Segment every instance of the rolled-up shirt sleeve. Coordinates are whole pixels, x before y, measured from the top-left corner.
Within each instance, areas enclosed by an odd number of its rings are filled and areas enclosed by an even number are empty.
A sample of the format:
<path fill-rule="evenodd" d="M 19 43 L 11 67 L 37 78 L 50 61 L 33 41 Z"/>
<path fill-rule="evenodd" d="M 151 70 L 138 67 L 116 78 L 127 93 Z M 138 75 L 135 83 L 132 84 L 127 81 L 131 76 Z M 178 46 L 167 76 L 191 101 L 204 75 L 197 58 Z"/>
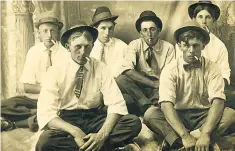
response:
<path fill-rule="evenodd" d="M 130 69 L 134 69 L 136 65 L 136 44 L 134 41 L 130 43 L 127 47 L 127 53 L 124 58 L 123 61 L 122 65 L 121 65 L 119 74 L 121 74 L 125 71 Z"/>
<path fill-rule="evenodd" d="M 27 84 L 36 84 L 36 75 L 37 65 L 36 67 L 37 63 L 37 57 L 39 56 L 35 56 L 35 52 L 36 53 L 32 47 L 31 50 L 30 48 L 27 54 L 25 63 L 21 77 L 20 82 Z"/>
<path fill-rule="evenodd" d="M 57 68 L 51 67 L 46 74 L 45 78 L 43 79 L 42 86 L 38 101 L 37 106 L 37 115 L 39 127 L 41 129 L 43 129 L 48 123 L 49 122 L 56 117 L 58 117 L 59 99 L 59 88 L 57 80 L 58 74 Z"/>
<path fill-rule="evenodd" d="M 101 72 L 101 91 L 103 95 L 104 105 L 106 105 L 108 108 L 107 114 L 115 113 L 120 115 L 124 115 L 128 114 L 128 113 L 125 101 L 114 79 L 110 73 L 106 66 L 104 66 Z"/>
<path fill-rule="evenodd" d="M 216 98 L 221 98 L 219 99 L 225 100 L 226 98 L 224 92 L 224 82 L 221 72 L 219 68 L 216 63 L 215 65 L 214 62 L 210 67 L 210 69 L 208 77 L 208 81 L 207 85 L 208 87 L 208 91 L 209 99 L 207 99 L 211 102 Z"/>
<path fill-rule="evenodd" d="M 159 104 L 161 104 L 163 102 L 170 102 L 175 105 L 176 99 L 176 82 L 174 74 L 174 71 L 168 66 L 166 66 L 162 71 L 161 75 L 160 76 L 159 96 Z"/>

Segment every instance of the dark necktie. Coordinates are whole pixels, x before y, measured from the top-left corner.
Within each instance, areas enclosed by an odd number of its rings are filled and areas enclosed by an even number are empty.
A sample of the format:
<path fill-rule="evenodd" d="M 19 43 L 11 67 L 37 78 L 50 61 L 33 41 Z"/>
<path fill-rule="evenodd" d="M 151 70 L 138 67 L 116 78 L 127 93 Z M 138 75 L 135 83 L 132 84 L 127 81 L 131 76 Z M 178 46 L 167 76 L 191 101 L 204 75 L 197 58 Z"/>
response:
<path fill-rule="evenodd" d="M 104 50 L 105 44 L 102 44 L 101 47 L 101 61 L 105 63 L 105 51 Z"/>
<path fill-rule="evenodd" d="M 51 53 L 52 53 L 50 49 L 45 50 L 47 51 L 48 55 L 47 58 L 48 56 L 47 61 L 46 71 L 50 66 L 52 66 Z"/>
<path fill-rule="evenodd" d="M 187 71 L 191 69 L 201 68 L 201 63 L 199 59 L 197 62 L 190 64 L 184 64 L 183 66 L 186 72 Z"/>
<path fill-rule="evenodd" d="M 77 72 L 76 75 L 76 81 L 75 79 L 76 84 L 75 91 L 74 92 L 78 99 L 80 97 L 83 85 L 84 73 L 84 66 L 80 66 L 80 67 Z"/>
<path fill-rule="evenodd" d="M 147 57 L 146 61 L 151 68 L 151 63 L 153 55 L 153 48 L 151 47 L 150 46 L 147 50 Z"/>

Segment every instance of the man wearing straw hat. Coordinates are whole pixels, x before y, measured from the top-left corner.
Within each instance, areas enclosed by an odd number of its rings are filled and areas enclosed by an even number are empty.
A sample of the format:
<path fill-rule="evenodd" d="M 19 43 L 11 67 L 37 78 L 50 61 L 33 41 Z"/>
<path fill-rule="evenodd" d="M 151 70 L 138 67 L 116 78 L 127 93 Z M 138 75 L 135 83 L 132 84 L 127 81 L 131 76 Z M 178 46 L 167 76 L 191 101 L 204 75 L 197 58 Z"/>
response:
<path fill-rule="evenodd" d="M 68 53 L 66 49 L 62 47 L 58 41 L 59 39 L 60 31 L 63 27 L 63 23 L 58 20 L 53 14 L 52 12 L 45 12 L 40 15 L 38 22 L 35 23 L 35 27 L 38 29 L 39 37 L 41 42 L 37 44 L 30 48 L 26 56 L 26 60 L 21 78 L 21 82 L 24 84 L 25 96 L 18 96 L 7 99 L 2 101 L 1 107 L 1 111 L 3 119 L 1 121 L 1 125 L 2 131 L 6 131 L 11 130 L 18 127 L 29 127 L 32 131 L 36 131 L 38 128 L 35 117 L 37 106 L 37 101 L 41 88 L 41 83 L 44 75 L 49 67 L 61 61 Z"/>
<path fill-rule="evenodd" d="M 95 58 L 105 63 L 109 68 L 111 72 L 114 77 L 117 77 L 119 73 L 119 68 L 122 63 L 124 56 L 126 53 L 127 48 L 127 44 L 121 40 L 117 38 L 113 37 L 116 24 L 115 21 L 118 17 L 117 15 L 112 15 L 111 12 L 108 7 L 104 6 L 102 6 L 97 8 L 92 18 L 92 22 L 91 26 L 95 27 L 98 30 L 99 34 L 97 39 L 95 42 L 90 56 Z"/>
<path fill-rule="evenodd" d="M 160 150 L 165 151 L 172 149 L 176 149 L 185 148 L 186 151 L 209 151 L 210 144 L 219 140 L 219 136 L 229 135 L 231 133 L 235 132 L 235 112 L 232 108 L 224 107 L 225 100 L 224 87 L 224 82 L 218 66 L 213 62 L 200 55 L 201 54 L 205 46 L 209 43 L 210 39 L 208 32 L 203 29 L 194 21 L 191 21 L 186 23 L 181 27 L 175 31 L 174 35 L 177 43 L 183 55 L 175 61 L 166 66 L 161 73 L 160 81 L 159 94 L 160 95 L 159 102 L 160 107 L 152 107 L 147 110 L 144 117 L 145 124 L 155 133 L 160 134 L 165 138 L 161 146 Z"/>
<path fill-rule="evenodd" d="M 157 102 L 158 98 L 159 79 L 161 71 L 164 67 L 167 64 L 173 60 L 175 56 L 175 53 L 173 45 L 163 40 L 159 39 L 159 34 L 162 29 L 162 22 L 160 18 L 156 16 L 155 12 L 149 11 L 143 11 L 140 15 L 135 24 L 136 28 L 139 33 L 141 38 L 132 41 L 128 46 L 128 51 L 124 58 L 121 68 L 121 74 L 116 80 L 122 92 L 127 103 L 128 111 L 135 114 L 139 115 L 143 115 L 147 108 L 153 104 L 153 102 Z"/>
<path fill-rule="evenodd" d="M 133 138 L 137 136 L 141 129 L 141 123 L 138 117 L 128 114 L 125 102 L 119 89 L 109 70 L 104 63 L 93 58 L 89 58 L 94 42 L 97 38 L 98 32 L 94 27 L 87 26 L 85 22 L 81 21 L 77 25 L 71 28 L 64 33 L 61 38 L 61 44 L 71 53 L 67 60 L 53 67 L 49 70 L 45 79 L 42 85 L 42 89 L 39 97 L 37 114 L 38 118 L 39 128 L 45 130 L 41 135 L 36 146 L 36 151 L 66 150 L 95 151 L 111 151 L 117 147 L 123 146 L 123 150 L 132 148 L 135 151 L 133 144 L 124 145 L 130 142 Z M 101 109 L 104 105 L 107 106 L 107 112 L 105 112 Z"/>

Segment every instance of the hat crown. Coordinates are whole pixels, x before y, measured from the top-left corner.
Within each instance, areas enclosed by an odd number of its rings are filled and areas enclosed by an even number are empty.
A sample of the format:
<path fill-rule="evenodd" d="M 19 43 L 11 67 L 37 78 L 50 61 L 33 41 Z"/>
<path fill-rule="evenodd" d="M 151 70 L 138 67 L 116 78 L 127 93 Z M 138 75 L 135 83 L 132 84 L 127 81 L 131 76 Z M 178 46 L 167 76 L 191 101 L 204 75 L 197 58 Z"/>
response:
<path fill-rule="evenodd" d="M 92 21 L 95 22 L 102 19 L 109 17 L 113 16 L 112 15 L 112 14 L 109 8 L 105 6 L 100 6 L 102 7 L 98 7 L 95 12 L 93 16 Z"/>
<path fill-rule="evenodd" d="M 201 28 L 199 24 L 194 20 L 189 20 L 191 21 L 186 21 L 181 27 L 191 26 L 195 26 Z"/>
<path fill-rule="evenodd" d="M 156 14 L 152 11 L 146 10 L 148 11 L 144 11 L 141 13 L 139 18 L 145 17 L 149 16 L 156 17 Z"/>
<path fill-rule="evenodd" d="M 78 21 L 77 25 L 72 26 L 70 29 L 79 28 L 77 27 L 85 26 L 89 26 L 83 21 Z"/>
<path fill-rule="evenodd" d="M 197 3 L 201 3 L 212 4 L 212 2 L 207 0 L 198 0 L 200 1 Z"/>

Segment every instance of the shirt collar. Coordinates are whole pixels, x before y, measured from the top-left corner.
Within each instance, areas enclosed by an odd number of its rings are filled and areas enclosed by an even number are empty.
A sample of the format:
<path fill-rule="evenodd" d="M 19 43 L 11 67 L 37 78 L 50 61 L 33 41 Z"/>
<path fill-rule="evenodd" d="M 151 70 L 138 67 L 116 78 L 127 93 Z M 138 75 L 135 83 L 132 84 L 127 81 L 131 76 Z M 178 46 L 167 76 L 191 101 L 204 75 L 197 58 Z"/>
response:
<path fill-rule="evenodd" d="M 114 41 L 113 38 L 110 38 L 109 42 L 105 43 L 106 46 L 111 46 Z M 97 43 L 97 45 L 102 46 L 104 44 L 100 42 L 98 38 L 95 42 L 95 46 Z"/>
<path fill-rule="evenodd" d="M 70 59 L 69 60 L 71 67 L 77 71 L 80 67 L 80 65 L 75 62 L 71 57 L 69 57 Z M 91 60 L 89 57 L 89 61 L 88 59 L 85 65 L 84 66 L 86 70 L 87 68 L 88 72 L 91 68 Z"/>
<path fill-rule="evenodd" d="M 48 49 L 52 51 L 51 52 L 55 53 L 58 49 L 59 45 L 59 42 L 57 40 L 56 43 L 50 48 Z M 44 51 L 48 50 L 44 44 L 43 42 L 44 49 L 45 47 Z"/>
<path fill-rule="evenodd" d="M 160 50 L 161 46 L 161 41 L 159 38 L 158 41 L 154 46 L 151 47 L 156 51 L 160 51 L 161 49 Z M 148 51 L 147 50 L 149 47 L 145 41 L 141 38 L 143 45 L 144 51 Z"/>

